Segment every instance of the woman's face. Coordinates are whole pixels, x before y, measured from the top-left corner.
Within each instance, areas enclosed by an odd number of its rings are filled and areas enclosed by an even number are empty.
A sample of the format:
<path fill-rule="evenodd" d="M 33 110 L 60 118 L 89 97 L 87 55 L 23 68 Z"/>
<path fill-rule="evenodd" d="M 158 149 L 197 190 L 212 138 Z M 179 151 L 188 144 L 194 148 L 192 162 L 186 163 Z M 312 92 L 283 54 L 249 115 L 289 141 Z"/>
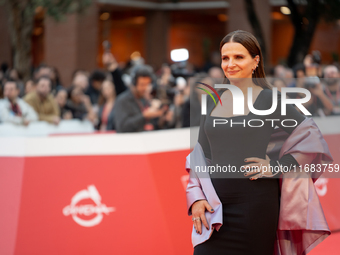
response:
<path fill-rule="evenodd" d="M 255 58 L 250 55 L 248 51 L 242 44 L 233 42 L 229 42 L 224 44 L 221 50 L 221 56 L 222 60 L 221 65 L 223 71 L 226 77 L 230 80 L 238 78 L 252 78 L 252 73 L 253 69 L 257 66 L 259 58 L 258 54 Z"/>
<path fill-rule="evenodd" d="M 60 90 L 57 94 L 55 99 L 56 99 L 57 102 L 60 107 L 64 107 L 66 103 L 67 99 L 67 92 L 64 90 Z"/>
<path fill-rule="evenodd" d="M 32 80 L 28 80 L 25 85 L 25 93 L 27 94 L 31 92 L 35 91 L 35 86 L 33 81 Z"/>
<path fill-rule="evenodd" d="M 71 99 L 74 103 L 78 104 L 81 103 L 83 94 L 82 90 L 80 88 L 76 87 L 77 88 L 74 88 L 71 94 Z"/>
<path fill-rule="evenodd" d="M 81 73 L 80 73 L 78 74 L 74 77 L 74 78 L 73 82 L 74 86 L 79 87 L 84 91 L 87 89 L 89 84 L 88 83 L 88 78 L 85 74 Z"/>
<path fill-rule="evenodd" d="M 110 81 L 106 80 L 103 82 L 102 89 L 102 94 L 104 97 L 106 99 L 110 98 L 114 96 L 114 86 L 112 82 Z"/>

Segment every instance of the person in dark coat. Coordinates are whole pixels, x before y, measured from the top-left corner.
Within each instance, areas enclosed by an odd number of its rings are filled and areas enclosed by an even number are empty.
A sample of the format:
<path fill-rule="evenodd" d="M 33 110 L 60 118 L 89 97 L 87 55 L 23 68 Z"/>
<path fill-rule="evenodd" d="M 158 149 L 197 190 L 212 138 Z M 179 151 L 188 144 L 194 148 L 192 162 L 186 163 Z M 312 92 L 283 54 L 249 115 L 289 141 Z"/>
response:
<path fill-rule="evenodd" d="M 151 86 L 153 74 L 151 66 L 141 65 L 135 68 L 132 73 L 132 84 L 131 88 L 125 91 L 117 97 L 114 110 L 115 118 L 115 126 L 117 132 L 137 132 L 157 129 L 157 119 L 165 113 L 165 107 L 151 105 L 149 99 L 152 86 Z"/>

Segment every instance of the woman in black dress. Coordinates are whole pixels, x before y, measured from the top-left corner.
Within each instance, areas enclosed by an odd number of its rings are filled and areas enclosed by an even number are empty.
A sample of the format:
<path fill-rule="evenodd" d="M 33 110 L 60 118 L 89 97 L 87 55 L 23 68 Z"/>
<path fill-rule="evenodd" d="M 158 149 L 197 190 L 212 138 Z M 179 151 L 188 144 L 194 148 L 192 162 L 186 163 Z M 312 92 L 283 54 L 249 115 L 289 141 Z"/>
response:
<path fill-rule="evenodd" d="M 213 254 L 244 255 L 248 254 L 269 255 L 273 254 L 279 216 L 280 200 L 279 178 L 270 178 L 277 173 L 267 171 L 259 174 L 258 169 L 248 173 L 240 172 L 216 172 L 210 175 L 212 183 L 223 206 L 223 224 L 219 231 L 214 231 L 209 239 L 194 247 L 194 255 L 202 255 Z M 244 107 L 244 115 L 233 115 L 232 96 L 231 91 L 225 89 L 219 92 L 223 105 L 219 104 L 215 105 L 212 100 L 208 100 L 207 107 L 207 113 L 201 117 L 201 121 L 198 141 L 201 145 L 206 158 L 210 159 L 213 166 L 235 166 L 237 170 L 242 166 L 265 166 L 269 167 L 298 165 L 297 161 L 289 154 L 283 156 L 278 162 L 270 159 L 265 153 L 272 133 L 276 125 L 290 134 L 305 118 L 291 105 L 287 105 L 287 112 L 285 116 L 281 116 L 281 93 L 277 94 L 278 103 L 275 111 L 269 115 L 261 116 L 253 114 L 248 108 L 246 100 Z M 255 37 L 247 32 L 239 30 L 231 33 L 224 37 L 220 44 L 220 50 L 222 59 L 221 66 L 227 79 L 226 83 L 234 85 L 241 89 L 245 98 L 248 99 L 248 88 L 252 88 L 253 107 L 258 110 L 266 110 L 271 108 L 273 92 L 272 87 L 265 78 L 261 49 Z M 198 200 L 191 207 L 194 225 L 196 232 L 201 233 L 201 228 L 208 226 L 203 215 L 206 209 L 210 211 L 211 207 L 206 200 Z M 264 125 L 256 128 L 248 125 L 241 125 L 235 123 L 247 123 L 251 119 L 259 119 L 263 120 Z M 294 127 L 285 127 L 280 124 L 283 119 L 294 119 L 298 124 Z M 223 125 L 213 125 L 217 118 L 228 122 Z M 275 125 L 270 121 L 264 119 L 276 119 Z M 253 125 L 260 125 L 254 121 Z"/>

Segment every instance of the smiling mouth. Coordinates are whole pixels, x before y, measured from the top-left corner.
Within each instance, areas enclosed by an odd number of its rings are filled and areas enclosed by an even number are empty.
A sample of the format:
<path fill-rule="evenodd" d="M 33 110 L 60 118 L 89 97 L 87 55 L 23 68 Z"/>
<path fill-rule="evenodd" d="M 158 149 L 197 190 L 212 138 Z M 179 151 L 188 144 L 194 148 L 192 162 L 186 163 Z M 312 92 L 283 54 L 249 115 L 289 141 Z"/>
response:
<path fill-rule="evenodd" d="M 228 71 L 228 74 L 232 75 L 237 73 L 238 72 L 239 72 L 239 70 L 237 71 Z"/>

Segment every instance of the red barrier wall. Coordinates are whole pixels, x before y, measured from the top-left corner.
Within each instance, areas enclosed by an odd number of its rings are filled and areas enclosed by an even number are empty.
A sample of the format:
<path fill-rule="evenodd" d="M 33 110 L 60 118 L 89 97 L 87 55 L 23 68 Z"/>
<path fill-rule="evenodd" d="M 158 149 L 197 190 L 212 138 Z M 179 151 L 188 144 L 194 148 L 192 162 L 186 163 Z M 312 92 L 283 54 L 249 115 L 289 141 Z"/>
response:
<path fill-rule="evenodd" d="M 75 138 L 71 136 L 34 138 L 19 138 L 6 140 L 8 151 L 2 150 L 0 157 L 0 202 L 2 206 L 0 218 L 0 254 L 50 254 L 134 254 L 188 255 L 193 253 L 191 241 L 192 222 L 186 211 L 185 189 L 188 175 L 185 170 L 185 158 L 190 153 L 188 140 L 174 142 L 181 144 L 177 149 L 171 145 L 171 141 L 181 136 L 180 131 L 173 131 L 164 135 L 164 141 L 155 140 L 153 145 L 152 134 L 124 136 L 127 145 L 114 143 L 121 138 L 118 134 L 82 136 Z M 340 180 L 327 178 L 318 180 L 317 186 L 321 202 L 331 229 L 340 229 L 340 206 L 337 202 L 340 191 Z M 340 134 L 325 136 L 336 163 L 340 164 Z M 21 152 L 16 152 L 16 143 L 27 148 Z M 103 139 L 102 147 L 96 147 L 94 140 Z M 93 147 L 93 151 L 83 150 L 84 143 Z M 64 150 L 74 151 L 73 155 L 62 155 Z M 161 143 L 169 143 L 170 150 L 166 151 L 167 145 L 157 147 Z M 110 147 L 117 147 L 125 153 L 120 154 Z M 79 146 L 75 139 L 81 139 L 83 144 Z M 129 145 L 133 154 L 125 152 Z M 145 153 L 141 153 L 138 148 L 145 148 Z M 98 151 L 104 155 L 96 155 Z M 40 147 L 46 145 L 46 150 Z"/>

